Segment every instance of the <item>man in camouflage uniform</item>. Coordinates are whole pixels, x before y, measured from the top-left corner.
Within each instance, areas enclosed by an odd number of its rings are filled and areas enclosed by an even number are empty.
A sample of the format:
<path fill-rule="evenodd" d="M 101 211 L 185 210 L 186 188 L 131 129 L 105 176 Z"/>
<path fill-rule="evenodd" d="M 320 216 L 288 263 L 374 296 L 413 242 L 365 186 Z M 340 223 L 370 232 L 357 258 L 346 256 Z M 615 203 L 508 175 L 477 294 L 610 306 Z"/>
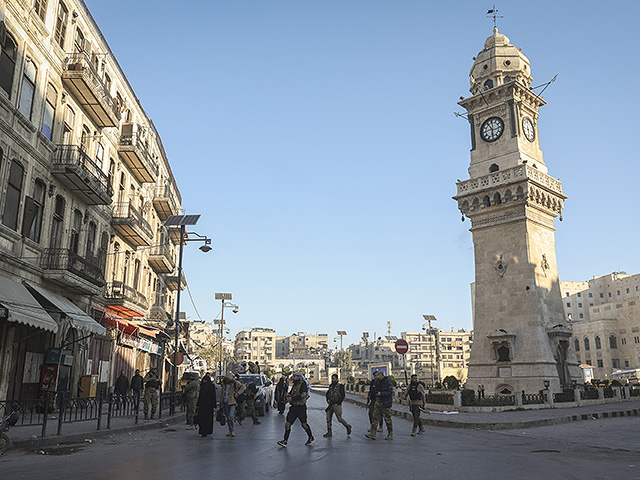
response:
<path fill-rule="evenodd" d="M 144 377 L 145 388 L 144 395 L 144 418 L 148 419 L 149 404 L 151 406 L 151 419 L 155 419 L 154 418 L 158 405 L 158 391 L 160 384 L 157 368 L 153 367 Z"/>
<path fill-rule="evenodd" d="M 194 418 L 196 412 L 199 390 L 198 373 L 193 373 L 190 380 L 184 389 L 184 396 L 186 407 L 186 422 L 188 426 L 187 429 L 195 429 Z"/>
<path fill-rule="evenodd" d="M 262 423 L 258 420 L 255 406 L 255 402 L 258 390 L 254 382 L 250 382 L 247 386 L 245 400 L 243 409 L 241 413 L 241 420 L 247 417 L 251 417 L 254 425 Z"/>
<path fill-rule="evenodd" d="M 311 446 L 315 441 L 310 427 L 307 422 L 307 410 L 306 403 L 309 396 L 307 383 L 301 372 L 294 372 L 293 377 L 293 385 L 287 397 L 287 402 L 290 403 L 289 411 L 286 418 L 284 439 L 276 443 L 282 447 L 286 448 L 289 436 L 291 432 L 291 428 L 296 419 L 299 419 L 302 427 L 308 435 L 308 440 L 304 445 Z"/>
<path fill-rule="evenodd" d="M 331 378 L 331 383 L 326 393 L 327 408 L 325 409 L 326 413 L 327 431 L 323 436 L 326 437 L 332 437 L 332 417 L 335 414 L 338 421 L 345 426 L 348 435 L 350 435 L 352 428 L 344 419 L 342 416 L 342 403 L 345 397 L 345 389 L 343 384 L 339 383 L 338 376 L 337 374 L 333 374 Z"/>
<path fill-rule="evenodd" d="M 380 371 L 376 371 L 374 375 L 374 379 L 371 385 L 372 392 L 372 398 L 374 398 L 373 417 L 371 421 L 371 425 L 369 431 L 365 436 L 370 439 L 376 440 L 377 427 L 383 417 L 387 427 L 388 434 L 385 440 L 393 440 L 393 430 L 391 414 L 391 410 L 393 399 L 393 387 L 389 378 Z"/>

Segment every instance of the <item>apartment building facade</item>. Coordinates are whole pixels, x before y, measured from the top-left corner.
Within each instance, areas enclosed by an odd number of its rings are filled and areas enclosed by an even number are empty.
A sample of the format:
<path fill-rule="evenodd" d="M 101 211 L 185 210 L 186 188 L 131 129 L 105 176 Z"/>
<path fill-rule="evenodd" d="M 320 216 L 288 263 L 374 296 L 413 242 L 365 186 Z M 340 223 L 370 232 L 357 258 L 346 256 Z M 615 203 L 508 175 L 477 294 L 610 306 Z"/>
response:
<path fill-rule="evenodd" d="M 146 320 L 166 321 L 172 312 L 177 285 L 176 264 L 179 236 L 162 225 L 169 215 L 181 213 L 181 198 L 158 132 L 146 114 L 93 17 L 82 0 L 8 0 L 0 4 L 0 308 L 0 398 L 34 398 L 43 388 L 43 372 L 56 366 L 55 388 L 76 394 L 79 376 L 95 374 L 103 386 L 111 384 L 121 369 L 165 367 L 163 345 L 166 339 L 160 328 L 153 328 Z M 52 350 L 59 355 L 54 363 Z"/>

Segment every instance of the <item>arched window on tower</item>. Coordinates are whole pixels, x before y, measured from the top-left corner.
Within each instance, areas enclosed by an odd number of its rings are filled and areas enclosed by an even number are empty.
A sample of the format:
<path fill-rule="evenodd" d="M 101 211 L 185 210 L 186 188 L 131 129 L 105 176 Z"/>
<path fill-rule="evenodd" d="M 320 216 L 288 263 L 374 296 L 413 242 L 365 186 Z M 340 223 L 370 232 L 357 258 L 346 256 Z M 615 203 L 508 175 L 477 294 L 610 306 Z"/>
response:
<path fill-rule="evenodd" d="M 596 336 L 595 339 L 595 346 L 596 350 L 597 350 L 601 349 L 601 340 L 599 336 Z"/>
<path fill-rule="evenodd" d="M 493 197 L 493 201 L 494 205 L 500 205 L 502 202 L 501 198 L 500 193 L 496 192 Z"/>
<path fill-rule="evenodd" d="M 494 84 L 493 85 L 493 80 L 489 79 L 484 82 L 484 88 L 487 90 L 493 88 Z"/>
<path fill-rule="evenodd" d="M 584 340 L 584 349 L 585 351 L 589 351 L 590 350 L 590 346 L 589 339 L 585 337 Z"/>
<path fill-rule="evenodd" d="M 490 199 L 488 195 L 485 195 L 483 198 L 483 203 L 484 207 L 489 207 L 491 204 Z"/>
<path fill-rule="evenodd" d="M 489 169 L 489 172 L 492 173 L 499 171 L 499 166 L 496 164 L 492 164 Z"/>
<path fill-rule="evenodd" d="M 574 342 L 574 347 L 576 352 L 579 351 L 580 351 L 580 343 L 578 339 L 575 339 Z"/>
<path fill-rule="evenodd" d="M 505 202 L 509 202 L 511 200 L 512 194 L 510 190 L 509 189 L 505 191 L 504 200 Z"/>
<path fill-rule="evenodd" d="M 502 362 L 505 361 L 510 361 L 510 351 L 508 347 L 504 345 L 502 345 L 497 349 L 498 357 L 498 361 Z"/>
<path fill-rule="evenodd" d="M 1 49 L 0 58 L 0 88 L 5 91 L 10 100 L 13 83 L 17 52 L 17 44 L 9 34 L 6 34 L 4 42 L 0 44 Z"/>

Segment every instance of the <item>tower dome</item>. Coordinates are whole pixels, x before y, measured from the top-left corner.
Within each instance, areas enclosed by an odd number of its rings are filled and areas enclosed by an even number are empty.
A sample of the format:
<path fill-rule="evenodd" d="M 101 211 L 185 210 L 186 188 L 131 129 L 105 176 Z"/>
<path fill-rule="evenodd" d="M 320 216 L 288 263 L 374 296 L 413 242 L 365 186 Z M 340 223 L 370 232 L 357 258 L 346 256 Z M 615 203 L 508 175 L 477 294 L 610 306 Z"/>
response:
<path fill-rule="evenodd" d="M 511 81 L 517 81 L 529 87 L 532 81 L 530 69 L 530 63 L 527 57 L 521 53 L 520 49 L 510 44 L 509 38 L 499 32 L 495 27 L 492 35 L 486 39 L 483 50 L 478 53 L 470 72 L 470 92 L 475 95 L 481 91 L 485 91 Z"/>

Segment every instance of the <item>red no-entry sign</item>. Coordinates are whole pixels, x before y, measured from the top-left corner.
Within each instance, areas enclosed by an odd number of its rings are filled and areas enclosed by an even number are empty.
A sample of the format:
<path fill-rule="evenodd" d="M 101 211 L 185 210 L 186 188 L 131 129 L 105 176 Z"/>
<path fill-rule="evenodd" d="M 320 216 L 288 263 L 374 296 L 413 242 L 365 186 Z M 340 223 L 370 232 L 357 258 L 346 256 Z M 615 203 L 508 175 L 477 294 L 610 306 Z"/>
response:
<path fill-rule="evenodd" d="M 402 355 L 406 354 L 408 350 L 408 344 L 406 340 L 402 339 L 398 339 L 395 343 L 395 346 L 396 352 Z"/>

